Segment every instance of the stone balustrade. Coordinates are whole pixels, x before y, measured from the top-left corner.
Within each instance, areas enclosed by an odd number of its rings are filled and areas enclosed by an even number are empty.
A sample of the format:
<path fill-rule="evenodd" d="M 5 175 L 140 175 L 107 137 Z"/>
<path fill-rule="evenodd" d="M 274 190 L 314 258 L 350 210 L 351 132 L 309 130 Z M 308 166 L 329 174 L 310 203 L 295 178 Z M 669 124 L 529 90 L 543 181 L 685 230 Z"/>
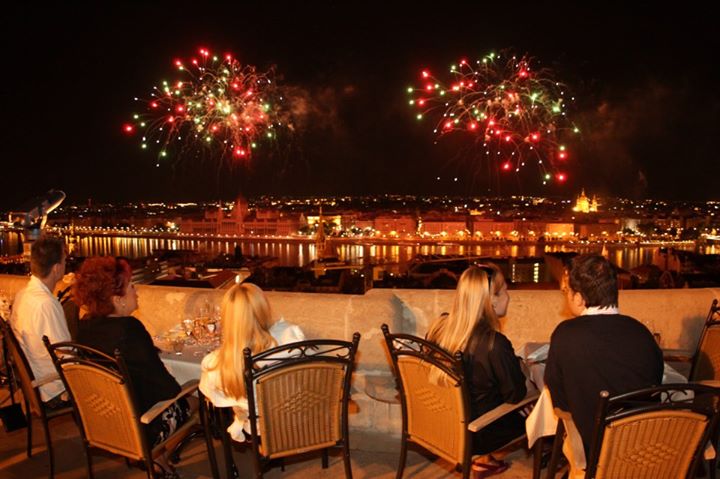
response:
<path fill-rule="evenodd" d="M 373 289 L 362 295 L 355 295 L 267 292 L 274 314 L 301 326 L 308 338 L 329 337 L 349 340 L 355 331 L 362 333 L 353 388 L 353 399 L 358 406 L 351 415 L 352 430 L 380 432 L 393 436 L 399 435 L 401 424 L 400 407 L 394 400 L 390 364 L 384 345 L 380 325 L 387 322 L 391 331 L 424 335 L 430 322 L 450 307 L 454 292 L 450 290 Z M 620 310 L 644 322 L 661 335 L 663 348 L 694 349 L 712 299 L 720 297 L 719 289 L 674 289 L 670 290 L 624 290 L 620 292 Z M 565 307 L 563 294 L 558 290 L 510 290 L 511 299 L 507 316 L 503 321 L 503 331 L 517 348 L 528 342 L 547 342 L 556 325 L 571 316 Z M 152 334 L 159 334 L 178 324 L 184 317 L 192 317 L 199 306 L 207 300 L 216 304 L 220 303 L 224 291 L 158 286 L 138 285 L 139 309 L 136 314 Z M 0 288 L 12 295 L 28 281 L 26 277 L 0 275 Z"/>

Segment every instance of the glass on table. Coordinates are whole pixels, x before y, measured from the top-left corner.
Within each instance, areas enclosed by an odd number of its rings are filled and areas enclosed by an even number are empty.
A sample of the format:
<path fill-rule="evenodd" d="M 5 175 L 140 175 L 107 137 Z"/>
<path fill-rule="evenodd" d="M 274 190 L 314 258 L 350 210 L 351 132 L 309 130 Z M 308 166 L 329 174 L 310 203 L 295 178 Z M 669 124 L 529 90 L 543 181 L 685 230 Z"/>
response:
<path fill-rule="evenodd" d="M 12 299 L 9 294 L 4 291 L 5 290 L 0 289 L 0 314 L 5 320 L 9 320 L 12 304 Z"/>
<path fill-rule="evenodd" d="M 186 317 L 182 322 L 182 328 L 186 336 L 186 343 L 190 345 L 194 344 L 195 341 L 192 339 L 194 326 L 194 320 L 190 317 Z"/>
<path fill-rule="evenodd" d="M 182 355 L 185 344 L 185 338 L 181 337 L 176 337 L 171 340 L 171 342 L 172 348 L 176 356 L 177 355 Z"/>
<path fill-rule="evenodd" d="M 208 332 L 211 336 L 214 336 L 217 330 L 217 321 L 216 321 L 212 319 L 205 323 L 205 327 Z"/>
<path fill-rule="evenodd" d="M 205 320 L 201 319 L 194 319 L 193 326 L 191 334 L 196 341 L 201 344 L 205 340 L 206 334 L 205 324 Z"/>

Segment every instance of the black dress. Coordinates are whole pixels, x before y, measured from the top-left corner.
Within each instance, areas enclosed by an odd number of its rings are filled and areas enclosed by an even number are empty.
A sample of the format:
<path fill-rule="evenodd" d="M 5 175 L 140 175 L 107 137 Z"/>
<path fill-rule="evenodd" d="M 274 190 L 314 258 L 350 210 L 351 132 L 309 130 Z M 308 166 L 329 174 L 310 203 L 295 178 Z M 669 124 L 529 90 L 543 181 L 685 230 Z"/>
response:
<path fill-rule="evenodd" d="M 100 317 L 80 320 L 77 342 L 99 350 L 112 356 L 116 348 L 120 351 L 126 363 L 135 395 L 135 399 L 140 415 L 159 401 L 170 399 L 178 394 L 182 389 L 173 376 L 169 373 L 160 359 L 151 337 L 141 322 L 133 317 Z M 189 408 L 187 402 L 183 399 L 148 425 L 148 439 L 151 445 L 157 444 L 163 440 L 189 417 Z"/>
<path fill-rule="evenodd" d="M 491 410 L 505 402 L 516 403 L 522 400 L 527 392 L 525 383 L 526 379 L 520 367 L 519 360 L 515 354 L 511 343 L 502 333 L 491 331 L 482 331 L 476 328 L 469 341 L 463 356 L 465 375 L 469 390 L 471 413 L 473 419 Z M 518 410 L 504 416 L 474 434 L 473 439 L 473 454 L 488 454 L 525 433 L 525 419 Z"/>

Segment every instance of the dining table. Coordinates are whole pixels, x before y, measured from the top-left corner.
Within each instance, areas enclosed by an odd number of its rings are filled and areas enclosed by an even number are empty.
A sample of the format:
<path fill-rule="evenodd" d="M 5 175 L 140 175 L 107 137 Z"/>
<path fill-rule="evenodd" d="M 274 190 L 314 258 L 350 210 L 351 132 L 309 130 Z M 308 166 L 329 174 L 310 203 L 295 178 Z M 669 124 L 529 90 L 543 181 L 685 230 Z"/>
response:
<path fill-rule="evenodd" d="M 185 344 L 180 352 L 173 351 L 172 345 L 163 343 L 162 341 L 155 345 L 160 349 L 160 358 L 171 375 L 175 377 L 179 384 L 183 384 L 187 381 L 200 378 L 201 374 L 201 363 L 204 356 L 212 350 L 212 346 L 195 343 L 193 344 Z"/>

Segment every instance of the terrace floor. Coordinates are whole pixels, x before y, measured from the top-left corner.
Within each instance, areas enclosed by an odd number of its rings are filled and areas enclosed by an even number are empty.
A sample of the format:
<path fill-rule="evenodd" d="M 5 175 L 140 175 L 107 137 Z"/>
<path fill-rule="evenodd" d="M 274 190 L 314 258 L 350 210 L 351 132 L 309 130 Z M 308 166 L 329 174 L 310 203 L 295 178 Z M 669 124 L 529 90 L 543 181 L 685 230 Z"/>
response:
<path fill-rule="evenodd" d="M 26 433 L 25 428 L 9 433 L 0 428 L 0 479 L 25 479 L 47 477 L 49 470 L 48 455 L 41 424 L 36 419 L 33 423 L 33 456 L 28 459 L 25 453 Z M 373 478 L 394 478 L 396 474 L 400 440 L 383 436 L 353 435 L 351 430 L 351 456 L 354 479 Z M 50 424 L 56 463 L 56 477 L 60 479 L 78 479 L 86 477 L 85 460 L 79 431 L 70 417 L 53 419 Z M 271 469 L 264 477 L 281 479 L 308 478 L 319 479 L 344 477 L 343 463 L 339 454 L 331 455 L 328 469 L 322 469 L 319 454 L 287 463 L 284 473 L 279 467 Z M 447 463 L 442 460 L 431 461 L 417 452 L 410 450 L 404 477 L 422 479 L 461 478 L 460 473 L 453 472 Z M 176 471 L 185 479 L 212 477 L 204 441 L 199 439 L 192 442 L 183 454 Z M 136 468 L 128 468 L 123 460 L 115 455 L 93 455 L 93 469 L 96 479 L 111 478 L 138 479 L 147 477 L 144 472 Z M 504 473 L 493 477 L 508 479 L 530 478 L 532 474 L 532 458 L 521 448 L 506 458 L 513 465 Z M 241 478 L 251 478 L 253 470 L 249 451 L 235 452 L 235 459 Z M 0 392 L 0 406 L 7 406 L 7 392 L 3 388 Z M 218 441 L 216 447 L 217 460 L 222 461 L 222 451 Z M 221 461 L 220 466 L 222 476 L 223 467 Z"/>

